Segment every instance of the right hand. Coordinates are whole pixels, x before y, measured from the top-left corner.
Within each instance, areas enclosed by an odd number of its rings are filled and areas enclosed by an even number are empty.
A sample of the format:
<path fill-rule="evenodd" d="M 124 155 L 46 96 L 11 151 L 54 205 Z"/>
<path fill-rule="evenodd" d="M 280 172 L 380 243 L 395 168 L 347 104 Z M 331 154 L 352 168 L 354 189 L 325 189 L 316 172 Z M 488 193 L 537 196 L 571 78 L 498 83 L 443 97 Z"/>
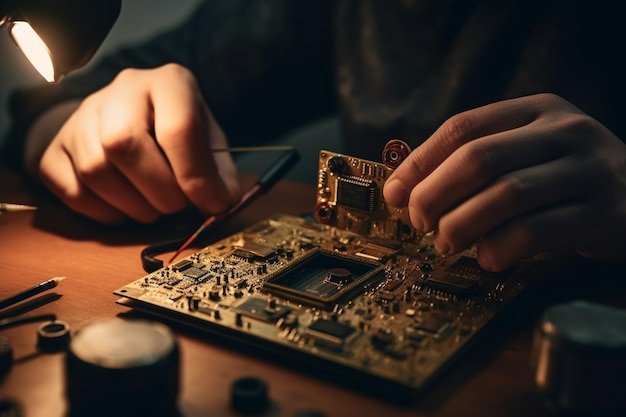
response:
<path fill-rule="evenodd" d="M 414 228 L 426 232 L 433 231 L 434 246 L 444 255 L 455 255 L 476 243 L 478 262 L 488 271 L 501 271 L 528 257 L 545 252 L 576 253 L 595 259 L 626 259 L 626 145 L 602 124 L 559 96 L 543 93 L 496 102 L 452 116 L 406 158 L 384 184 L 385 200 L 396 207 L 407 207 Z"/>
<path fill-rule="evenodd" d="M 108 85 L 79 102 L 61 104 L 45 113 L 37 120 L 29 132 L 25 154 L 27 170 L 37 177 L 70 208 L 99 222 L 110 224 L 119 223 L 128 218 L 144 223 L 153 222 L 163 215 L 177 212 L 191 203 L 207 214 L 216 214 L 224 211 L 240 198 L 240 187 L 234 162 L 228 152 L 214 153 L 210 149 L 227 147 L 226 137 L 204 102 L 195 79 L 187 69 L 176 64 L 169 64 L 158 68 L 146 70 L 132 69 L 124 70 Z"/>

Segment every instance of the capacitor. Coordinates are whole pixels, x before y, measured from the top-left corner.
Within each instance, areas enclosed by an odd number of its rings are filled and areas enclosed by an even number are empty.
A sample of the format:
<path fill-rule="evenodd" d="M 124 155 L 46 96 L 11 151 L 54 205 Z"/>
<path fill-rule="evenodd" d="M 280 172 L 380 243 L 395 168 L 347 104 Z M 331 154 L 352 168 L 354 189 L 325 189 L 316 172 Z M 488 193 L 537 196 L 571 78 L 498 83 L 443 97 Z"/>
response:
<path fill-rule="evenodd" d="M 231 387 L 231 406 L 237 411 L 244 414 L 256 414 L 264 412 L 269 407 L 268 385 L 265 381 L 259 378 L 251 376 L 245 376 L 234 381 Z"/>
<path fill-rule="evenodd" d="M 59 320 L 55 320 L 43 323 L 38 327 L 37 334 L 37 345 L 40 350 L 47 352 L 51 352 L 64 350 L 70 342 L 70 327 L 67 322 Z"/>
<path fill-rule="evenodd" d="M 341 173 L 346 169 L 347 165 L 346 161 L 340 156 L 334 156 L 330 158 L 329 158 L 327 162 L 327 166 L 330 172 L 337 174 Z"/>
<path fill-rule="evenodd" d="M 214 287 L 210 289 L 209 294 L 209 299 L 216 301 L 220 300 L 220 296 L 219 289 L 218 287 Z"/>
<path fill-rule="evenodd" d="M 408 155 L 410 154 L 411 150 L 408 144 L 401 140 L 397 139 L 393 139 L 388 142 L 385 146 L 382 153 L 382 160 L 385 165 L 390 168 L 393 169 L 397 168 Z"/>
<path fill-rule="evenodd" d="M 191 298 L 191 310 L 195 311 L 198 310 L 201 299 L 199 296 L 195 295 Z"/>
<path fill-rule="evenodd" d="M 581 416 L 594 415 L 626 415 L 626 397 L 623 392 L 626 385 L 626 311 L 612 307 L 584 301 L 575 301 L 552 307 L 545 312 L 536 327 L 533 339 L 532 358 L 532 366 L 535 385 L 550 406 L 560 412 L 571 413 Z"/>
<path fill-rule="evenodd" d="M 314 215 L 316 219 L 319 223 L 326 224 L 330 224 L 335 215 L 333 209 L 330 204 L 326 201 L 320 201 L 316 206 L 314 210 Z"/>
<path fill-rule="evenodd" d="M 122 416 L 126 417 L 178 415 L 176 401 L 179 389 L 179 350 L 177 342 L 170 330 L 163 324 L 140 320 L 125 320 L 115 319 L 90 325 L 78 331 L 71 340 L 66 358 L 66 392 L 69 402 L 72 416 Z"/>

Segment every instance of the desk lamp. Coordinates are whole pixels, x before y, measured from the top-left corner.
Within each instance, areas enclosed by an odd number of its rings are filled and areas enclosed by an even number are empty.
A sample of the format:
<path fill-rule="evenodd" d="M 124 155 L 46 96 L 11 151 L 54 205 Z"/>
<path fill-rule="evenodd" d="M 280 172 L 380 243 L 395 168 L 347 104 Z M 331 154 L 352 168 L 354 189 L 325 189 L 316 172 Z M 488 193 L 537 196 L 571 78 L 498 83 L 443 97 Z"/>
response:
<path fill-rule="evenodd" d="M 41 75 L 50 83 L 57 83 L 68 73 L 85 65 L 93 56 L 112 27 L 119 14 L 122 0 L 3 0 L 0 4 L 0 28 L 6 27 L 13 40 Z"/>

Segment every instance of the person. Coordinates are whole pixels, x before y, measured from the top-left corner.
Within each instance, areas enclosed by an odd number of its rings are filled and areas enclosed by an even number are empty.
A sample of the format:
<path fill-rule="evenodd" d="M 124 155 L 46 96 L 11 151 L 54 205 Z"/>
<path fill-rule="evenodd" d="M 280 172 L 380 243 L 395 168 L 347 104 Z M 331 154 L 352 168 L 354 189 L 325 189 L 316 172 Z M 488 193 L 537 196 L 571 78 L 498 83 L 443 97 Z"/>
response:
<path fill-rule="evenodd" d="M 40 180 L 70 208 L 99 222 L 115 224 L 128 219 L 147 223 L 192 204 L 208 214 L 224 211 L 241 196 L 236 167 L 228 153 L 212 153 L 211 148 L 256 143 L 276 137 L 295 127 L 327 115 L 339 114 L 348 153 L 377 161 L 385 141 L 402 138 L 415 149 L 386 182 L 383 195 L 390 204 L 408 208 L 413 226 L 426 232 L 434 231 L 436 249 L 450 255 L 477 244 L 479 263 L 487 270 L 500 271 L 531 255 L 547 251 L 577 252 L 589 257 L 622 258 L 626 253 L 626 150 L 620 138 L 626 137 L 626 125 L 621 104 L 625 93 L 619 55 L 623 6 L 619 2 L 596 9 L 559 0 L 498 2 L 490 0 L 406 1 L 349 0 L 302 2 L 283 0 L 206 1 L 183 25 L 143 45 L 119 51 L 89 71 L 70 77 L 58 86 L 19 92 L 12 101 L 15 121 L 11 139 L 11 155 L 19 154 L 26 171 Z"/>

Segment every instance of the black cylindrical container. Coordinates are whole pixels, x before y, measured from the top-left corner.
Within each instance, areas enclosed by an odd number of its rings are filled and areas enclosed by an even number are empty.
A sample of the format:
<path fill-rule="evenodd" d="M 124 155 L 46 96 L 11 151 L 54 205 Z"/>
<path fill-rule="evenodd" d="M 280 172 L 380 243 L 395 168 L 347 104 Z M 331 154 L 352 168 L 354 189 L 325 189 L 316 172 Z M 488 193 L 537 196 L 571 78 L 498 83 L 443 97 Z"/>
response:
<path fill-rule="evenodd" d="M 112 320 L 90 325 L 79 331 L 71 341 L 66 358 L 66 391 L 72 417 L 85 416 L 122 416 L 127 417 L 150 416 L 168 416 L 177 415 L 176 402 L 179 389 L 179 349 L 175 338 L 169 329 L 162 324 L 145 321 Z"/>
<path fill-rule="evenodd" d="M 626 415 L 626 311 L 612 307 L 581 301 L 577 301 L 552 307 L 545 312 L 537 326 L 534 334 L 532 362 L 535 384 L 551 406 L 558 411 L 578 415 Z"/>

